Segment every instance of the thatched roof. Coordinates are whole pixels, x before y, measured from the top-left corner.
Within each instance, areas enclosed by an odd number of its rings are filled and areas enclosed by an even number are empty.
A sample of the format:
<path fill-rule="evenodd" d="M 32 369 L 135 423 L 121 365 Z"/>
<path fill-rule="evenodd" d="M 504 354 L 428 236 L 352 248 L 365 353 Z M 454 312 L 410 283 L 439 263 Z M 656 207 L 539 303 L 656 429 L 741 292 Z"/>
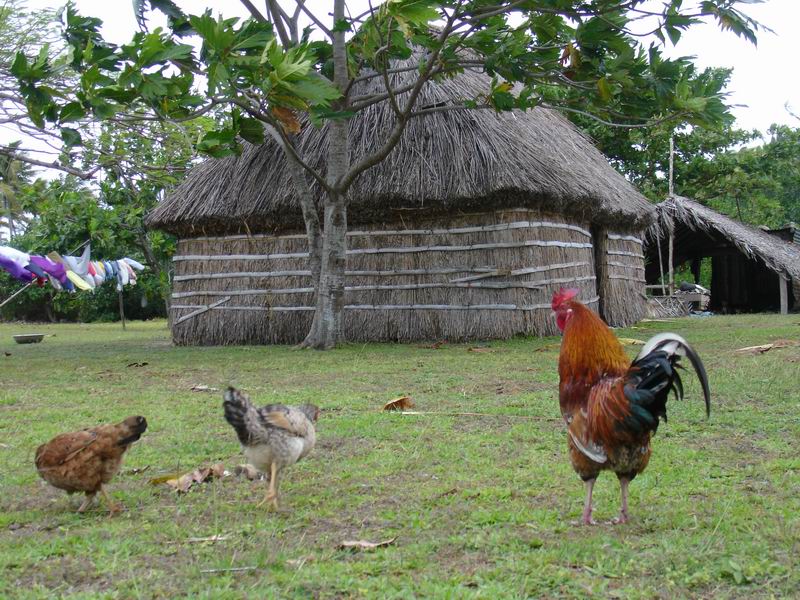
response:
<path fill-rule="evenodd" d="M 655 241 L 659 235 L 663 241 L 674 223 L 685 226 L 693 231 L 726 240 L 750 259 L 758 259 L 773 271 L 787 275 L 795 279 L 800 279 L 800 248 L 760 229 L 739 222 L 685 197 L 673 196 L 656 207 L 657 215 L 656 222 L 647 230 L 647 238 Z"/>
<path fill-rule="evenodd" d="M 623 224 L 625 228 L 645 228 L 652 219 L 652 207 L 582 134 L 560 114 L 539 107 L 532 111 L 496 114 L 493 110 L 458 110 L 437 112 L 412 120 L 399 144 L 386 160 L 360 176 L 351 189 L 350 224 L 398 220 L 398 209 L 423 209 L 433 215 L 508 207 L 545 208 L 608 224 Z M 205 161 L 148 217 L 149 226 L 183 234 L 302 230 L 302 218 L 290 183 L 284 155 L 274 140 L 257 147 L 246 144 L 241 156 Z M 417 107 L 439 106 L 478 97 L 489 90 L 489 76 L 470 69 L 457 77 L 427 84 L 420 96 Z M 386 101 L 363 111 L 351 120 L 353 161 L 375 149 L 393 125 L 395 116 Z M 301 151 L 307 162 L 322 170 L 327 146 L 325 130 L 305 125 L 301 134 Z M 379 92 L 384 88 L 380 77 L 355 87 L 355 95 Z M 413 74 L 403 73 L 392 76 L 397 87 Z"/>

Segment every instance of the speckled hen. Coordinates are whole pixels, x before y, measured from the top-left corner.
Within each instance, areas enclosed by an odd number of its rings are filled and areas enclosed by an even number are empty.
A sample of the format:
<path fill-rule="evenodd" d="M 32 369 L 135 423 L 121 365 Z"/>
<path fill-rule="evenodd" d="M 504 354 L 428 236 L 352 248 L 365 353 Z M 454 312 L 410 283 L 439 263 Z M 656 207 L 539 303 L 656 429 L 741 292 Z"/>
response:
<path fill-rule="evenodd" d="M 224 394 L 224 417 L 234 429 L 242 446 L 247 461 L 258 470 L 270 474 L 269 485 L 265 498 L 259 505 L 267 504 L 273 508 L 278 509 L 278 481 L 282 470 L 308 455 L 314 448 L 316 440 L 315 425 L 319 415 L 319 408 L 308 403 L 298 407 L 279 404 L 272 404 L 259 408 L 254 407 L 247 395 L 233 388 L 229 388 Z"/>

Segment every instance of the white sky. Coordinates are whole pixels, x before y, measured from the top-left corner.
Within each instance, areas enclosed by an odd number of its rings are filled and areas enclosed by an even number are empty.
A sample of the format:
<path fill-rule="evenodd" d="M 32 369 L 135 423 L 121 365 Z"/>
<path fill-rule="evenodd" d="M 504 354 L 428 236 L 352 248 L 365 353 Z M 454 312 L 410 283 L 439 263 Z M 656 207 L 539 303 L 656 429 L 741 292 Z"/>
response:
<path fill-rule="evenodd" d="M 800 123 L 783 108 L 788 103 L 795 113 L 800 113 L 800 82 L 793 59 L 796 47 L 795 29 L 800 21 L 800 0 L 766 0 L 765 4 L 743 5 L 745 12 L 774 31 L 774 33 L 761 32 L 757 48 L 728 32 L 722 32 L 714 25 L 701 25 L 684 35 L 678 46 L 667 50 L 669 56 L 694 55 L 699 67 L 733 67 L 734 71 L 729 90 L 729 103 L 736 105 L 733 110 L 739 128 L 757 128 L 764 131 L 773 123 L 788 124 L 798 128 Z M 81 14 L 99 17 L 104 23 L 104 34 L 111 41 L 118 43 L 128 41 L 137 29 L 130 0 L 74 0 Z M 178 0 L 178 4 L 186 11 L 199 12 L 208 7 L 227 16 L 248 16 L 247 11 L 238 0 Z M 307 0 L 307 6 L 317 14 L 329 12 L 331 3 L 324 0 Z M 64 2 L 53 0 L 27 0 L 30 8 L 61 6 Z M 349 5 L 353 13 L 361 12 L 367 5 L 366 0 L 350 0 Z M 254 0 L 255 5 L 261 7 L 264 1 Z"/>

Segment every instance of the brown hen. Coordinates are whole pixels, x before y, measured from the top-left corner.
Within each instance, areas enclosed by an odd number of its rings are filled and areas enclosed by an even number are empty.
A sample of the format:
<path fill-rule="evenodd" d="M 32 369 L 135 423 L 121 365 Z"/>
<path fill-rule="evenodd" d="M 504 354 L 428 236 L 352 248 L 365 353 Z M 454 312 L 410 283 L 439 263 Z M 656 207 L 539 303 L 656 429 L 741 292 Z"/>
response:
<path fill-rule="evenodd" d="M 102 486 L 108 483 L 120 469 L 123 456 L 127 449 L 140 438 L 147 427 L 146 418 L 139 416 L 130 416 L 120 423 L 113 425 L 101 425 L 96 427 L 59 435 L 37 449 L 35 457 L 36 468 L 40 476 L 52 486 L 64 490 L 69 494 L 82 492 L 87 495 L 77 512 L 83 512 L 88 508 L 98 492 L 102 495 L 112 513 L 120 510 L 120 506 L 113 502 Z"/>

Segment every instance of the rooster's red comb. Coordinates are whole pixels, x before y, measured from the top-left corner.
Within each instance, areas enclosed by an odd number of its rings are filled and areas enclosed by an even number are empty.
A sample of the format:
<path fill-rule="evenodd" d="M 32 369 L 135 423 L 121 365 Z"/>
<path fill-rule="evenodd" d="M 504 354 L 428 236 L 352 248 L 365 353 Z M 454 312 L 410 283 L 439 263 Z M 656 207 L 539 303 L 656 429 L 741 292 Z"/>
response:
<path fill-rule="evenodd" d="M 555 310 L 561 305 L 577 296 L 579 292 L 579 290 L 575 288 L 562 288 L 554 294 L 551 305 L 552 309 Z"/>

